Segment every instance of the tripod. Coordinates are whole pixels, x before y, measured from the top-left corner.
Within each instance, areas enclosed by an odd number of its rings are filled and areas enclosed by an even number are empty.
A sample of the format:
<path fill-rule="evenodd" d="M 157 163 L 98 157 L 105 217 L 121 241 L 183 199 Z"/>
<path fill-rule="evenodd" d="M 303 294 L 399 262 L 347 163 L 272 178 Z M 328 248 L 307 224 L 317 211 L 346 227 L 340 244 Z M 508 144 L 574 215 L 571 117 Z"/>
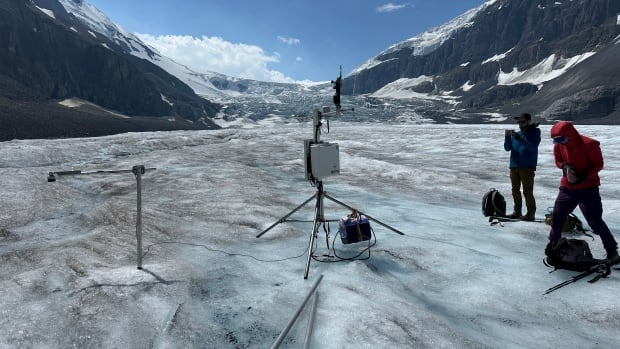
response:
<path fill-rule="evenodd" d="M 328 195 L 324 190 L 322 180 L 314 178 L 313 174 L 307 174 L 308 178 L 315 184 L 317 189 L 316 193 L 266 229 L 255 237 L 259 238 L 278 224 L 285 222 L 294 213 L 314 199 L 316 199 L 315 208 L 315 213 L 313 223 L 313 227 L 308 248 L 307 259 L 304 274 L 304 279 L 307 279 L 309 271 L 310 262 L 313 256 L 313 248 L 318 232 L 320 225 L 326 222 L 324 214 L 324 199 L 326 198 L 335 203 L 351 210 L 355 210 L 361 215 L 365 215 L 369 221 L 373 221 L 401 235 L 405 235 L 404 233 L 344 203 Z M 313 144 L 319 144 L 320 140 L 321 112 L 315 111 L 313 118 L 314 132 Z M 329 250 L 329 241 L 326 242 Z M 307 163 L 309 161 L 307 153 Z"/>

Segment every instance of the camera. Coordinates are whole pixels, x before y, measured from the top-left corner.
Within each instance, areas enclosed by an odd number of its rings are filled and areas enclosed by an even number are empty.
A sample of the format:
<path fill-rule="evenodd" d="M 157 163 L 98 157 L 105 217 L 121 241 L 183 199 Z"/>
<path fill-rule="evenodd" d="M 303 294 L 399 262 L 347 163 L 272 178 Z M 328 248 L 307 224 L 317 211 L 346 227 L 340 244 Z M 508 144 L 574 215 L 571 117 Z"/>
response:
<path fill-rule="evenodd" d="M 506 129 L 505 131 L 505 135 L 507 136 L 511 136 L 515 134 L 516 132 L 514 130 L 510 129 Z"/>

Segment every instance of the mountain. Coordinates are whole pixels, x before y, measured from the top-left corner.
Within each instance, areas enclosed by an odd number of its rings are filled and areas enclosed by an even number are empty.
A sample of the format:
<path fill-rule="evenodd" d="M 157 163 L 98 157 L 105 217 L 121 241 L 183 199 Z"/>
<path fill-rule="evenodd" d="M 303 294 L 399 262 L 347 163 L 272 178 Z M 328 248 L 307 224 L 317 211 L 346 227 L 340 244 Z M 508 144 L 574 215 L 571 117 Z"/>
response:
<path fill-rule="evenodd" d="M 86 21 L 84 16 L 77 16 L 66 10 L 86 5 L 81 0 L 29 0 L 25 1 L 1 0 L 0 5 L 0 98 L 0 140 L 16 138 L 92 136 L 129 131 L 185 129 L 205 129 L 219 127 L 211 120 L 222 107 L 199 96 L 186 84 L 157 65 L 128 53 L 128 47 L 140 47 L 153 57 L 157 54 L 138 42 L 111 40 L 100 32 L 112 32 L 116 26 L 108 21 Z M 91 30 L 94 24 L 100 25 L 100 31 Z M 89 7 L 94 15 L 98 13 L 94 7 Z"/>
<path fill-rule="evenodd" d="M 490 0 L 444 24 L 388 48 L 352 71 L 342 82 L 343 104 L 356 109 L 343 115 L 343 119 L 383 122 L 444 123 L 493 123 L 510 121 L 509 116 L 526 111 L 547 122 L 562 118 L 587 123 L 620 124 L 620 83 L 615 78 L 620 72 L 618 53 L 620 49 L 620 2 L 611 0 L 575 0 L 563 1 L 529 0 Z M 197 71 L 160 54 L 114 23 L 93 6 L 82 0 L 0 0 L 0 139 L 93 136 L 132 131 L 242 127 L 269 122 L 291 122 L 308 119 L 313 109 L 331 104 L 332 86 L 328 81 L 311 85 L 273 83 L 234 78 L 215 72 Z"/>
<path fill-rule="evenodd" d="M 215 117 L 211 118 L 217 124 L 226 127 L 241 125 L 246 126 L 271 117 L 285 118 L 302 113 L 311 108 L 316 103 L 321 103 L 321 98 L 330 100 L 332 91 L 324 92 L 325 88 L 332 89 L 327 83 L 305 84 L 294 84 L 266 82 L 232 77 L 216 72 L 206 71 L 198 71 L 177 62 L 159 53 L 146 45 L 136 36 L 128 32 L 114 23 L 104 14 L 87 2 L 76 0 L 58 0 L 67 12 L 83 25 L 87 26 L 88 30 L 106 38 L 125 53 L 149 62 L 159 67 L 177 78 L 191 88 L 193 92 L 207 100 L 215 102 L 221 107 Z"/>
<path fill-rule="evenodd" d="M 434 28 L 403 42 L 393 45 L 354 70 L 343 81 L 343 93 L 351 95 L 365 94 L 376 100 L 387 100 L 396 104 L 414 99 L 426 101 L 431 107 L 419 111 L 434 119 L 450 113 L 462 121 L 491 121 L 504 120 L 507 116 L 526 111 L 535 114 L 544 121 L 551 121 L 555 119 L 576 120 L 583 123 L 620 123 L 620 82 L 616 77 L 620 75 L 620 62 L 617 58 L 620 50 L 620 2 L 616 0 L 571 0 L 567 1 L 531 0 L 491 0 L 441 26 Z"/>

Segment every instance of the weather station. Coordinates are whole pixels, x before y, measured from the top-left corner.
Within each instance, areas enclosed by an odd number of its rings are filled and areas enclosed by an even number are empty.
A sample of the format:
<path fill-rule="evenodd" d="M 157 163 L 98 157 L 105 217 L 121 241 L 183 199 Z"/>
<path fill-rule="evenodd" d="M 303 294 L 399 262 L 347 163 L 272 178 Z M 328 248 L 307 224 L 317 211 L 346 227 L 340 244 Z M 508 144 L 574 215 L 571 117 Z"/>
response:
<path fill-rule="evenodd" d="M 339 233 L 344 244 L 366 241 L 370 243 L 371 235 L 371 229 L 368 221 L 372 221 L 401 235 L 406 235 L 398 230 L 329 195 L 324 189 L 323 180 L 328 177 L 340 174 L 339 147 L 337 143 L 325 142 L 321 140 L 322 126 L 326 124 L 329 133 L 329 120 L 345 112 L 341 106 L 342 67 L 340 67 L 340 73 L 337 79 L 331 82 L 335 91 L 333 102 L 336 108 L 335 112 L 330 111 L 330 107 L 324 107 L 320 110 L 314 110 L 312 121 L 312 138 L 304 140 L 304 163 L 305 177 L 316 189 L 316 193 L 255 237 L 259 238 L 277 225 L 284 222 L 289 221 L 289 217 L 311 201 L 315 199 L 315 211 L 312 230 L 310 236 L 304 273 L 304 279 L 308 278 L 310 263 L 312 259 L 323 261 L 330 261 L 351 260 L 352 258 L 342 259 L 335 255 L 327 255 L 328 260 L 320 260 L 316 254 L 316 241 L 320 227 L 323 226 L 326 233 L 326 240 L 328 252 L 330 252 L 329 229 L 324 226 L 328 221 L 339 221 L 337 220 L 326 220 L 324 210 L 324 199 L 327 199 L 343 207 L 348 208 L 351 212 L 346 221 L 341 221 Z"/>

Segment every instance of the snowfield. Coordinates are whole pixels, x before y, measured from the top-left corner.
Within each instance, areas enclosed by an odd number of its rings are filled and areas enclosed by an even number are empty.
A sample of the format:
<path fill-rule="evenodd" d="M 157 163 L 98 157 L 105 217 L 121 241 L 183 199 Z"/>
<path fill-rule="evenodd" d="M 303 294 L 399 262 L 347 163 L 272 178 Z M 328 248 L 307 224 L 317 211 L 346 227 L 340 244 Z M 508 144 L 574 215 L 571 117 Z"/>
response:
<path fill-rule="evenodd" d="M 282 222 L 258 239 L 256 235 L 313 195 L 315 190 L 303 177 L 303 140 L 312 136 L 310 123 L 283 124 L 252 128 L 193 132 L 132 133 L 99 138 L 14 141 L 0 143 L 0 348 L 270 348 L 305 297 L 313 282 L 322 274 L 310 348 L 616 348 L 620 337 L 620 271 L 591 285 L 584 279 L 544 296 L 543 291 L 578 274 L 570 271 L 553 271 L 542 264 L 549 227 L 541 223 L 520 222 L 491 227 L 481 212 L 481 198 L 491 186 L 501 191 L 512 209 L 508 171 L 508 153 L 503 150 L 503 125 L 426 125 L 334 122 L 322 140 L 339 143 L 341 174 L 324 180 L 326 193 L 407 234 L 402 236 L 371 222 L 377 241 L 367 260 L 327 263 L 311 260 L 308 280 L 302 278 L 312 223 L 313 203 L 303 207 L 291 217 L 301 221 Z M 607 167 L 601 174 L 604 217 L 616 238 L 620 239 L 620 144 L 617 140 L 618 126 L 577 126 L 579 131 L 600 140 Z M 548 126 L 544 126 L 535 189 L 539 218 L 552 206 L 561 173 L 553 164 Z M 157 168 L 142 175 L 143 270 L 136 269 L 136 179 L 132 173 L 58 176 L 56 182 L 46 182 L 48 172 L 66 170 L 127 170 L 136 165 Z M 280 347 L 303 348 L 310 311 L 307 306 Z M 352 256 L 367 246 L 363 243 L 344 245 L 334 240 L 338 255 Z M 336 220 L 350 212 L 326 199 L 325 216 Z M 319 257 L 327 253 L 325 235 L 321 227 L 315 252 Z M 595 257 L 605 257 L 599 238 L 589 241 Z M 336 236 L 337 224 L 331 223 L 330 244 Z"/>

